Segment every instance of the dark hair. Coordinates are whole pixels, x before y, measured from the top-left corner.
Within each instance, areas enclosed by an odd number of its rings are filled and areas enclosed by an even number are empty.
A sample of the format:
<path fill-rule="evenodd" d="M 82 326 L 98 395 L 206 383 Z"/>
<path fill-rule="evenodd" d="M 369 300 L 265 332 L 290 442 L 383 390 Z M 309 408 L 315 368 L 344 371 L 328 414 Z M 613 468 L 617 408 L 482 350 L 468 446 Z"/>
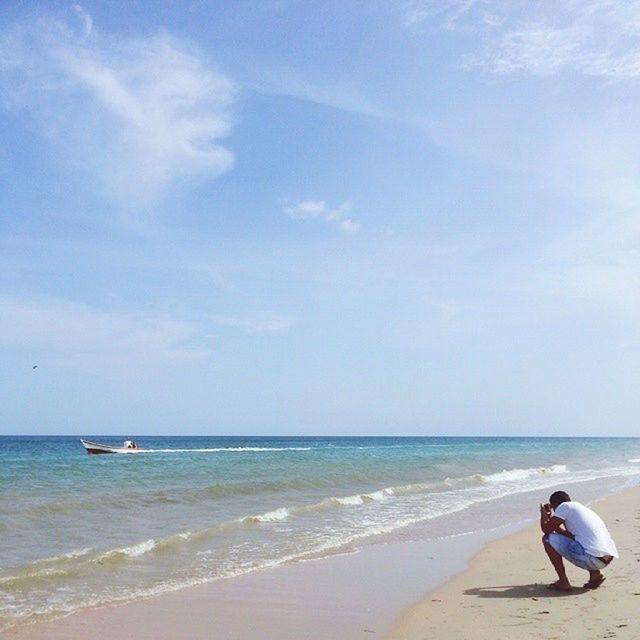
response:
<path fill-rule="evenodd" d="M 549 501 L 551 507 L 555 509 L 562 503 L 571 501 L 569 494 L 563 491 L 556 491 L 550 496 Z"/>

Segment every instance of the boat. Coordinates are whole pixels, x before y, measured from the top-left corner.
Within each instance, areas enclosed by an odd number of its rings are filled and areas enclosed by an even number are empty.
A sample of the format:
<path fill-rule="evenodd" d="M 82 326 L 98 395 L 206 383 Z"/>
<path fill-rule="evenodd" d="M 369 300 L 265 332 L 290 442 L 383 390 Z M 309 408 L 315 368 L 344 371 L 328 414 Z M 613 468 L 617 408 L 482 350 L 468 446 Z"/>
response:
<path fill-rule="evenodd" d="M 80 439 L 81 442 L 88 454 L 102 454 L 137 453 L 143 451 L 134 441 L 130 440 L 125 441 L 122 446 L 116 446 L 98 443 L 90 441 L 84 439 Z"/>

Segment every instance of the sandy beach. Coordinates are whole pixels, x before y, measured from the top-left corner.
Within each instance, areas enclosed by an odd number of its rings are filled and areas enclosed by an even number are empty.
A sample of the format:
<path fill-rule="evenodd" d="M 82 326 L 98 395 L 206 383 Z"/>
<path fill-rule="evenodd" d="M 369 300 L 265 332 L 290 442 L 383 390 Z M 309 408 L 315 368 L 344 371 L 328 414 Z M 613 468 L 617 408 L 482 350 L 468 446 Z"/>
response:
<path fill-rule="evenodd" d="M 567 593 L 549 591 L 545 585 L 557 579 L 541 548 L 541 534 L 536 526 L 490 544 L 475 557 L 468 569 L 428 596 L 400 619 L 386 640 L 464 640 L 541 639 L 561 639 L 568 640 L 604 638 L 630 639 L 638 637 L 637 619 L 640 602 L 640 488 L 634 488 L 596 503 L 593 507 L 605 520 L 618 546 L 620 558 L 604 571 L 607 578 L 601 588 L 594 590 L 582 588 L 588 573 L 566 563 L 574 591 Z"/>

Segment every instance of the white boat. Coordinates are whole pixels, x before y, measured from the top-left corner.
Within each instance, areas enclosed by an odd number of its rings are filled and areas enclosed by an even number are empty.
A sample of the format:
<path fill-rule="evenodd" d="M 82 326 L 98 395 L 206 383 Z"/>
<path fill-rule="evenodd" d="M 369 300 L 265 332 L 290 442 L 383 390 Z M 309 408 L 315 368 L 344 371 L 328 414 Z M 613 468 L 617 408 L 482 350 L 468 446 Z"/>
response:
<path fill-rule="evenodd" d="M 79 439 L 86 450 L 87 454 L 136 453 L 143 451 L 134 441 L 128 440 L 124 442 L 123 446 L 115 446 L 92 442 L 84 439 Z"/>

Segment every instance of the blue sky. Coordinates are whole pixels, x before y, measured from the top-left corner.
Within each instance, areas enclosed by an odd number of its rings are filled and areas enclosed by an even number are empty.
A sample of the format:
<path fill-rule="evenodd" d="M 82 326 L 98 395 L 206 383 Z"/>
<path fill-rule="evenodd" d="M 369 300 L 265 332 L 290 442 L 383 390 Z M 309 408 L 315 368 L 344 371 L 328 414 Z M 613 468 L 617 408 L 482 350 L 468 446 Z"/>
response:
<path fill-rule="evenodd" d="M 353 1 L 116 2 L 3 2 L 0 11 L 0 433 L 636 435 L 639 412 L 640 312 L 640 1 L 589 0 L 542 3 L 477 0 Z"/>

